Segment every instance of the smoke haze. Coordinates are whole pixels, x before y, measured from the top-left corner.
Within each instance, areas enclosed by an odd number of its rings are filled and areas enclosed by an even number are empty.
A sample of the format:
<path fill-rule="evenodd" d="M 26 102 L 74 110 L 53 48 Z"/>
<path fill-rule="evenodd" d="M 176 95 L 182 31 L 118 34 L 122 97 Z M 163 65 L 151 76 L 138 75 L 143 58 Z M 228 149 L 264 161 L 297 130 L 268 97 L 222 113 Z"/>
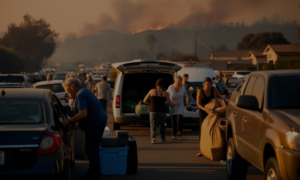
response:
<path fill-rule="evenodd" d="M 160 1 L 156 0 L 152 1 L 115 0 L 111 2 L 112 13 L 101 14 L 98 21 L 95 23 L 90 23 L 83 26 L 78 35 L 81 36 L 91 34 L 97 34 L 100 30 L 109 29 L 118 31 L 124 33 L 128 33 L 137 32 L 148 29 L 177 28 L 189 28 L 193 26 L 206 25 L 212 25 L 218 23 L 225 23 L 242 12 L 248 11 L 252 9 L 258 9 L 262 8 L 267 4 L 271 2 L 271 0 L 228 0 L 224 1 L 218 0 L 202 1 L 190 0 L 189 3 L 184 3 L 187 1 L 175 0 L 168 0 Z"/>

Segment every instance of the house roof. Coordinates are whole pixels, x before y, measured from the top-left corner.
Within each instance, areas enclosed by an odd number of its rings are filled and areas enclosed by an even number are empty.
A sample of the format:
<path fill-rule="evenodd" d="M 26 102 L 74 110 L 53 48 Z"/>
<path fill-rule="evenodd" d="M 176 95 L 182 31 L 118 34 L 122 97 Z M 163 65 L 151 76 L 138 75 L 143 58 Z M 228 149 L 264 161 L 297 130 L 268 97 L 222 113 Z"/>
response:
<path fill-rule="evenodd" d="M 267 55 L 263 55 L 263 52 L 265 51 L 255 50 L 250 50 L 249 54 L 248 52 L 248 57 L 250 57 L 252 53 L 255 57 L 263 57 Z"/>
<path fill-rule="evenodd" d="M 273 44 L 268 45 L 277 53 L 300 53 L 300 44 L 277 44 L 279 45 L 275 44 L 277 45 Z"/>
<path fill-rule="evenodd" d="M 214 57 L 248 57 L 248 55 L 249 51 L 211 51 L 211 55 Z"/>

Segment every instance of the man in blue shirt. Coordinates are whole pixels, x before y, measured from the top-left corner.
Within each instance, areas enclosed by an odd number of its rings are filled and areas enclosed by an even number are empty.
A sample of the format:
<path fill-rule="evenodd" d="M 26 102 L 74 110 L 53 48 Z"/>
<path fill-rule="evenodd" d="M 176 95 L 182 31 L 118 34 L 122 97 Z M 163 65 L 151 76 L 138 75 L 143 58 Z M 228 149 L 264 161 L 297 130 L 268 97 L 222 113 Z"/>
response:
<path fill-rule="evenodd" d="M 229 91 L 227 89 L 227 87 L 223 82 L 219 75 L 216 75 L 216 80 L 219 85 L 220 85 L 221 91 L 220 93 L 222 94 L 226 94 L 225 91 Z"/>
<path fill-rule="evenodd" d="M 62 124 L 66 126 L 73 123 L 78 122 L 81 130 L 85 132 L 86 144 L 86 153 L 88 157 L 89 161 L 89 168 L 87 173 L 85 177 L 80 179 L 92 180 L 96 180 L 100 179 L 101 172 L 100 162 L 99 148 L 101 144 L 103 132 L 107 122 L 108 117 L 104 110 L 102 106 L 95 95 L 90 91 L 86 88 L 81 86 L 81 82 L 78 78 L 70 77 L 63 82 L 63 86 L 66 92 L 71 97 L 69 98 L 75 99 L 75 109 L 76 115 L 73 117 L 65 121 L 62 121 Z"/>

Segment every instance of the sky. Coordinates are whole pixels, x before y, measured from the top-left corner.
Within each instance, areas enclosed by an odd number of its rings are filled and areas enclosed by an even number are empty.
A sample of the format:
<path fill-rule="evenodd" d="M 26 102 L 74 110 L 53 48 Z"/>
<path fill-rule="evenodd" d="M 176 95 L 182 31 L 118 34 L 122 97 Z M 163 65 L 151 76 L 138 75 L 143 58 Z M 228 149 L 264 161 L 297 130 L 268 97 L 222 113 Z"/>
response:
<path fill-rule="evenodd" d="M 97 34 L 100 30 L 107 29 L 112 29 L 124 33 L 130 33 L 139 32 L 149 28 L 156 29 L 171 27 L 175 28 L 180 27 L 188 28 L 194 25 L 202 25 L 231 22 L 244 22 L 249 25 L 254 21 L 261 19 L 263 17 L 272 18 L 274 14 L 278 14 L 281 20 L 290 21 L 297 20 L 300 24 L 300 1 L 298 0 L 150 0 L 76 0 L 0 0 L 0 32 L 6 31 L 9 24 L 13 23 L 18 24 L 23 21 L 23 15 L 28 13 L 36 19 L 44 18 L 56 32 L 60 34 L 59 39 L 64 40 L 72 35 L 78 37 L 90 34 Z"/>

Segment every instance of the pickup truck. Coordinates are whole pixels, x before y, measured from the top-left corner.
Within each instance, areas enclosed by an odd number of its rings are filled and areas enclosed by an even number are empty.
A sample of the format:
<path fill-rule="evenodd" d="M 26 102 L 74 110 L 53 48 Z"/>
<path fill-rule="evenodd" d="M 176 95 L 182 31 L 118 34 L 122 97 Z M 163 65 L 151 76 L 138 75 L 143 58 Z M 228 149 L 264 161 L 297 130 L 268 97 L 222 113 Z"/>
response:
<path fill-rule="evenodd" d="M 300 85 L 300 71 L 292 70 L 294 71 L 261 71 L 253 72 L 246 78 L 240 91 L 240 94 L 231 98 L 227 108 L 226 116 L 227 120 L 225 133 L 227 142 L 226 153 L 226 162 L 227 178 L 231 180 L 236 179 L 241 180 L 246 178 L 248 165 L 252 164 L 264 173 L 264 180 L 270 179 L 275 180 L 300 179 Z"/>

